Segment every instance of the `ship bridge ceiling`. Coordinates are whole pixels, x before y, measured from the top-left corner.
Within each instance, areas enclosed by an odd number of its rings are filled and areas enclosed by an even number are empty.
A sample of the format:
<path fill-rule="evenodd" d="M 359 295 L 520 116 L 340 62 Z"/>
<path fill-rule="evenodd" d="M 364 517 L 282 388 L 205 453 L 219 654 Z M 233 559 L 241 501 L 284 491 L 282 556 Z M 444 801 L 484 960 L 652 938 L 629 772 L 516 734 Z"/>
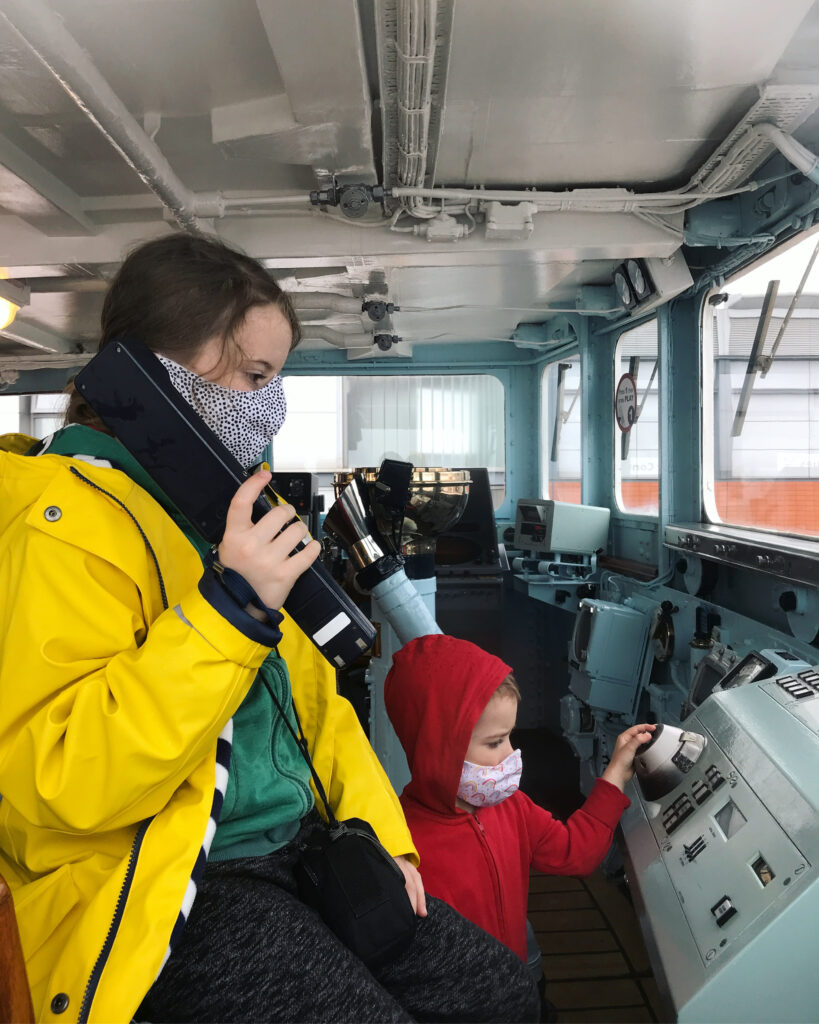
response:
<path fill-rule="evenodd" d="M 680 2 L 569 0 L 298 0 L 0 0 L 0 277 L 0 293 L 23 303 L 14 321 L 0 332 L 0 366 L 34 365 L 93 350 L 104 288 L 129 246 L 173 229 L 213 233 L 261 258 L 296 297 L 308 348 L 348 348 L 350 356 L 407 354 L 425 343 L 515 339 L 519 324 L 540 324 L 564 313 L 618 310 L 612 270 L 627 257 L 648 260 L 669 295 L 690 281 L 681 250 L 687 208 L 742 186 L 777 149 L 777 137 L 751 132 L 761 122 L 815 150 L 819 147 L 819 5 L 808 0 Z M 364 300 L 382 301 L 379 317 L 358 308 Z"/>

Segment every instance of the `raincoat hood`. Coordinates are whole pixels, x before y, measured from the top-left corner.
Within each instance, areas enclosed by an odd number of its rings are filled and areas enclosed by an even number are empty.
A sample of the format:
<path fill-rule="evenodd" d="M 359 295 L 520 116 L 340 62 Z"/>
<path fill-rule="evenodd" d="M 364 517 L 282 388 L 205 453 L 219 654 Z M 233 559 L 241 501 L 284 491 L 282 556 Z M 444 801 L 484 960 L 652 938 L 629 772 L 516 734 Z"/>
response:
<path fill-rule="evenodd" d="M 456 811 L 455 801 L 464 761 L 474 727 L 491 697 L 512 669 L 501 660 L 469 642 L 446 635 L 434 634 L 412 640 L 396 653 L 385 683 L 385 703 L 387 712 L 405 752 L 412 778 L 402 794 L 438 812 L 450 814 Z"/>

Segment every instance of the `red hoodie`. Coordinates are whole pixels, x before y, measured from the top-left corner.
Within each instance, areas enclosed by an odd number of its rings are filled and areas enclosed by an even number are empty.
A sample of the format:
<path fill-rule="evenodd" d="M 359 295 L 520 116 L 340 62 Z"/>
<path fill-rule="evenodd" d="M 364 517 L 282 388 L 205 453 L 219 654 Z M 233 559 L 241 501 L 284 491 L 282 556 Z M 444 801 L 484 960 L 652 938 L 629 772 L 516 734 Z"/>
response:
<path fill-rule="evenodd" d="M 396 653 L 385 683 L 385 706 L 406 754 L 412 777 L 400 797 L 421 861 L 420 868 L 426 892 L 448 903 L 463 915 L 513 949 L 524 960 L 526 955 L 526 915 L 530 869 L 560 875 L 587 875 L 599 866 L 612 841 L 613 831 L 629 801 L 615 786 L 598 778 L 586 802 L 563 825 L 519 791 L 499 804 L 470 813 L 456 807 L 455 800 L 465 756 L 475 724 L 498 686 L 512 670 L 499 659 L 466 641 L 443 635 L 429 635 L 411 641 Z"/>

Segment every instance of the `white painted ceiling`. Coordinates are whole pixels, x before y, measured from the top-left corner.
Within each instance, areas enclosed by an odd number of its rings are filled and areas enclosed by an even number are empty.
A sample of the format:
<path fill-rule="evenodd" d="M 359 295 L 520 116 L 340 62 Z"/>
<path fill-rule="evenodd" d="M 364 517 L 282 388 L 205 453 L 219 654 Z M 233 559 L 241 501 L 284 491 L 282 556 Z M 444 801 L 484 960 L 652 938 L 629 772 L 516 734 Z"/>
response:
<path fill-rule="evenodd" d="M 770 87 L 808 90 L 794 123 L 796 137 L 815 150 L 819 141 L 819 4 L 806 0 L 617 0 L 188 0 L 0 0 L 0 268 L 32 286 L 31 300 L 0 338 L 0 356 L 93 349 L 104 284 L 129 246 L 175 227 L 158 196 L 99 127 L 85 97 L 91 72 L 124 108 L 185 190 L 228 199 L 227 215 L 203 220 L 204 227 L 263 260 L 291 290 L 385 297 L 402 307 L 387 327 L 410 345 L 509 337 L 520 322 L 540 322 L 547 307 L 572 308 L 581 285 L 609 286 L 613 264 L 628 256 L 668 257 L 680 247 L 674 232 L 625 212 L 566 211 L 537 214 L 530 238 L 490 241 L 480 221 L 471 236 L 451 243 L 393 231 L 376 204 L 360 222 L 310 206 L 308 192 L 331 182 L 395 185 L 399 143 L 395 61 L 406 41 L 396 36 L 408 9 L 432 14 L 436 25 L 425 185 L 518 189 L 613 188 L 658 193 L 685 185 Z M 322 314 L 322 326 L 360 333 L 374 326 L 353 313 Z M 62 291 L 43 291 L 45 277 L 65 277 Z M 67 57 L 64 69 L 48 55 L 51 46 Z M 423 223 L 404 216 L 396 226 Z M 76 60 L 66 40 L 83 52 Z"/>

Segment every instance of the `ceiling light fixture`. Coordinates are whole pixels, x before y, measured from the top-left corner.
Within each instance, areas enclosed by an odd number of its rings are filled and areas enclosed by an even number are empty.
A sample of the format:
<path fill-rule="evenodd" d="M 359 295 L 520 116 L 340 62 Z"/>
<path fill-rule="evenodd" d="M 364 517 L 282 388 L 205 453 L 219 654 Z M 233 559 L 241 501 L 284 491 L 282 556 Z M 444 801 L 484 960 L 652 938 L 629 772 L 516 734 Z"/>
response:
<path fill-rule="evenodd" d="M 6 299 L 0 298 L 0 330 L 9 326 L 13 321 L 20 307 Z"/>
<path fill-rule="evenodd" d="M 0 330 L 5 329 L 13 322 L 20 308 L 30 302 L 30 290 L 26 287 L 5 279 L 6 272 L 0 267 Z"/>

